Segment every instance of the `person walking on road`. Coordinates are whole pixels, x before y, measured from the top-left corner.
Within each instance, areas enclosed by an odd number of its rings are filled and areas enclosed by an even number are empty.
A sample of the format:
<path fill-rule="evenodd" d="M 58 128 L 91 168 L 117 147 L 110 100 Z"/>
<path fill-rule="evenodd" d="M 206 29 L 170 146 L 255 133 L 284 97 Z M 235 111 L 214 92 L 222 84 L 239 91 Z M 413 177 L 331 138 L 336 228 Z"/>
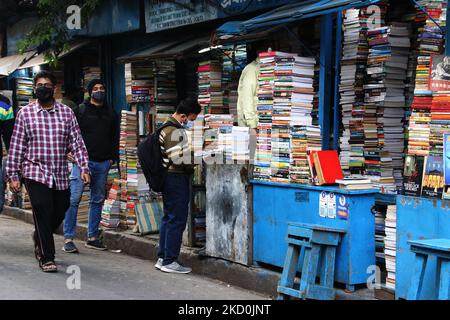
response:
<path fill-rule="evenodd" d="M 118 161 L 119 155 L 119 121 L 116 112 L 106 102 L 105 84 L 99 79 L 94 79 L 88 85 L 88 90 L 90 98 L 74 109 L 81 131 L 82 136 L 87 148 L 89 159 L 89 167 L 91 175 L 90 192 L 90 200 L 88 216 L 88 239 L 85 245 L 88 248 L 100 250 L 106 250 L 106 248 L 99 238 L 99 227 L 101 219 L 102 208 L 105 198 L 107 178 L 108 173 L 112 164 Z M 70 206 L 66 213 L 64 224 L 64 231 L 65 243 L 62 250 L 68 253 L 77 253 L 78 249 L 73 242 L 75 235 L 78 209 L 82 195 L 84 186 L 81 175 L 81 171 L 78 165 L 74 163 L 70 178 Z M 69 153 L 69 160 L 73 161 L 73 155 Z"/>
<path fill-rule="evenodd" d="M 15 192 L 21 191 L 21 181 L 23 182 L 28 192 L 32 208 L 35 228 L 33 235 L 35 250 L 35 256 L 39 263 L 40 268 L 45 272 L 57 272 L 57 267 L 54 261 L 55 257 L 55 247 L 53 234 L 62 222 L 70 203 L 69 177 L 67 155 L 70 151 L 74 156 L 74 160 L 81 171 L 81 178 L 84 183 L 89 183 L 90 179 L 88 163 L 88 155 L 74 112 L 68 107 L 55 101 L 56 77 L 48 71 L 40 71 L 34 78 L 34 92 L 38 100 L 25 106 L 18 112 L 11 140 L 9 153 L 6 164 L 6 175 L 10 182 L 11 189 Z"/>

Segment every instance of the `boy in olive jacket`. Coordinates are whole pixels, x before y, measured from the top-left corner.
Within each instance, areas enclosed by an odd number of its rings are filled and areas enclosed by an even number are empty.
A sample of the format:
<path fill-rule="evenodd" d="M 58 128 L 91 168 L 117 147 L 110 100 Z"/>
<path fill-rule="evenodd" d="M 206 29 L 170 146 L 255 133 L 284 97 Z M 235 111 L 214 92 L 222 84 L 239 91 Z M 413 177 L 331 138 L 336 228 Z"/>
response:
<path fill-rule="evenodd" d="M 192 156 L 189 157 L 188 163 L 182 163 L 184 159 L 185 155 L 191 155 L 187 137 L 184 127 L 191 121 L 195 121 L 198 115 L 201 111 L 201 107 L 196 99 L 189 98 L 180 102 L 175 113 L 169 118 L 168 122 L 172 122 L 173 126 L 167 126 L 161 130 L 159 141 L 161 146 L 161 150 L 163 166 L 167 169 L 167 173 L 162 194 L 163 195 L 164 215 L 161 222 L 159 249 L 158 254 L 158 260 L 155 267 L 165 272 L 185 274 L 191 272 L 191 268 L 182 266 L 177 260 L 179 255 L 182 241 L 182 235 L 186 225 L 189 210 L 188 210 L 190 190 L 190 176 L 193 172 L 194 166 Z"/>

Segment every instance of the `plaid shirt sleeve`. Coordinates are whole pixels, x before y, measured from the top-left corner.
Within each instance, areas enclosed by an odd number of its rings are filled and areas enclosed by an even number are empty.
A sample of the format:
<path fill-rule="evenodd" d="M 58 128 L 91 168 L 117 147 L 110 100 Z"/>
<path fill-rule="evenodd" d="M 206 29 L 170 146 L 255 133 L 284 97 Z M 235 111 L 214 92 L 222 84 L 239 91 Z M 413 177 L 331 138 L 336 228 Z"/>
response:
<path fill-rule="evenodd" d="M 8 154 L 5 168 L 7 177 L 13 181 L 19 181 L 19 175 L 26 150 L 28 141 L 26 133 L 26 128 L 25 123 L 24 114 L 21 109 L 17 116 L 12 135 L 10 144 L 10 148 Z"/>
<path fill-rule="evenodd" d="M 81 131 L 75 116 L 73 112 L 71 112 L 71 124 L 69 140 L 69 144 L 70 144 L 69 148 L 73 153 L 75 160 L 76 165 L 81 169 L 81 174 L 89 174 L 88 160 L 88 155 L 86 147 L 84 142 L 82 138 Z"/>

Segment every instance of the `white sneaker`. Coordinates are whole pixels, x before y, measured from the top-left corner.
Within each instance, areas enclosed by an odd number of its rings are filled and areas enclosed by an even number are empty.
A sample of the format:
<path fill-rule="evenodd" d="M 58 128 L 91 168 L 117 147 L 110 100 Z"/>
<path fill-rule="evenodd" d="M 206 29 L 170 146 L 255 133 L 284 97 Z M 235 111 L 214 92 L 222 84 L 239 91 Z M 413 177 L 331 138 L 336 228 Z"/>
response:
<path fill-rule="evenodd" d="M 161 270 L 162 265 L 163 261 L 163 260 L 162 258 L 158 258 L 158 259 L 155 265 L 154 265 L 156 269 Z"/>
<path fill-rule="evenodd" d="M 186 274 L 191 272 L 192 270 L 191 268 L 182 266 L 177 262 L 175 261 L 172 263 L 161 267 L 161 271 L 165 272 L 172 273 Z"/>

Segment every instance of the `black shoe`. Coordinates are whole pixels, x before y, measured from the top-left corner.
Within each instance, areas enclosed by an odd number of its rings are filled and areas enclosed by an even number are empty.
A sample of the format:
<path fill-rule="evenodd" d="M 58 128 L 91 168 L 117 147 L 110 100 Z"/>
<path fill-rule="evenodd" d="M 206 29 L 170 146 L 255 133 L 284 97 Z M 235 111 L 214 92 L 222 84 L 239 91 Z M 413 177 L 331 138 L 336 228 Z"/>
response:
<path fill-rule="evenodd" d="M 103 251 L 108 249 L 103 245 L 103 244 L 101 240 L 97 239 L 93 240 L 88 240 L 85 245 L 85 247 L 98 250 L 102 250 Z"/>
<path fill-rule="evenodd" d="M 68 241 L 70 242 L 65 243 L 62 249 L 64 252 L 71 253 L 77 253 L 79 252 L 73 241 Z"/>

